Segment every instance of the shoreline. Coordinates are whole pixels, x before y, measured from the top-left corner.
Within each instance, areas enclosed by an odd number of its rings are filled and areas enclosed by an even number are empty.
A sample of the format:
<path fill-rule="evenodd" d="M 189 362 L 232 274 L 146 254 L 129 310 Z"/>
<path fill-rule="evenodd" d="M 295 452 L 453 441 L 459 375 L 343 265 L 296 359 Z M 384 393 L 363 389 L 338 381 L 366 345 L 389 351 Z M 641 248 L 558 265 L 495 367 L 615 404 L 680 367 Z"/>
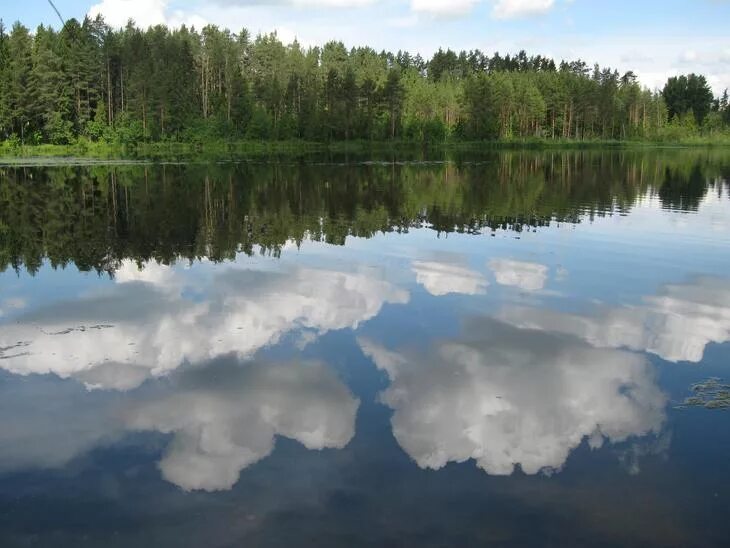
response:
<path fill-rule="evenodd" d="M 248 156 L 302 156 L 332 153 L 340 154 L 399 153 L 481 152 L 505 150 L 545 150 L 648 149 L 687 148 L 721 148 L 730 147 L 730 136 L 722 135 L 716 137 L 698 137 L 672 141 L 637 140 L 639 141 L 522 139 L 490 141 L 447 141 L 440 143 L 422 143 L 410 141 L 335 141 L 331 142 L 295 141 L 232 141 L 216 140 L 205 143 L 197 142 L 146 142 L 130 145 L 111 143 L 82 141 L 74 144 L 64 145 L 49 144 L 12 146 L 7 143 L 0 143 L 0 164 L 11 165 L 29 159 L 75 158 L 104 161 L 111 160 L 133 162 L 187 156 L 216 157 L 232 155 L 243 157 Z"/>

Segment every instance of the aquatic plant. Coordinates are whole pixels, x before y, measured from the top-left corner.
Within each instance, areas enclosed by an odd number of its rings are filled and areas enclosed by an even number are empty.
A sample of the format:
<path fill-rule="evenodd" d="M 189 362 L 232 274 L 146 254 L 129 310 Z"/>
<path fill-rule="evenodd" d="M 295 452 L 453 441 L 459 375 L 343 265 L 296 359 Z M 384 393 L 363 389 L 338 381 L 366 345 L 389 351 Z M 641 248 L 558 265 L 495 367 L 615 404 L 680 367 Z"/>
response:
<path fill-rule="evenodd" d="M 707 409 L 730 409 L 730 384 L 726 384 L 722 383 L 720 378 L 712 377 L 704 381 L 693 384 L 690 388 L 692 395 L 687 397 L 681 405 L 676 408 L 683 409 L 693 407 L 703 407 Z"/>

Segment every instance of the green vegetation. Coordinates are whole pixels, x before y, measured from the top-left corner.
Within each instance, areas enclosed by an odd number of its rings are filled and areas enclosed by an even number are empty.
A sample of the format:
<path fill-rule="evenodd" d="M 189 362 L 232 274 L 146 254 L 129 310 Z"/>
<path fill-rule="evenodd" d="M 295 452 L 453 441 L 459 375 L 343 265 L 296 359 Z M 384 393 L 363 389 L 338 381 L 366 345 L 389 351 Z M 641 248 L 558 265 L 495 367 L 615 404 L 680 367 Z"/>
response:
<path fill-rule="evenodd" d="M 721 383 L 719 378 L 713 377 L 704 381 L 693 384 L 690 388 L 693 395 L 685 399 L 679 408 L 702 407 L 709 409 L 722 409 L 726 410 L 730 409 L 730 384 Z"/>
<path fill-rule="evenodd" d="M 113 273 L 122 260 L 170 262 L 203 258 L 219 261 L 235 258 L 236 253 L 269 253 L 277 256 L 286 243 L 313 240 L 340 245 L 350 236 L 370 237 L 378 233 L 428 226 L 439 233 L 508 233 L 512 236 L 556 222 L 581 223 L 602 216 L 628 212 L 637 201 L 651 192 L 667 208 L 695 211 L 707 192 L 730 193 L 730 160 L 726 151 L 715 149 L 644 150 L 505 151 L 480 154 L 458 151 L 413 151 L 392 162 L 390 155 L 363 154 L 364 163 L 351 163 L 359 158 L 346 153 L 324 156 L 317 161 L 178 163 L 133 163 L 72 165 L 69 159 L 54 167 L 32 166 L 0 167 L 0 267 L 37 271 L 46 259 L 56 268 L 72 264 L 83 270 Z"/>
<path fill-rule="evenodd" d="M 356 142 L 360 148 L 384 141 L 425 144 L 492 141 L 514 146 L 546 146 L 551 143 L 640 142 L 703 144 L 730 143 L 730 110 L 727 93 L 715 100 L 704 77 L 693 74 L 670 79 L 661 93 L 641 88 L 634 74 L 588 65 L 582 61 L 555 61 L 521 52 L 515 56 L 439 50 L 429 61 L 405 52 L 391 53 L 364 47 L 348 49 L 340 41 L 306 49 L 295 42 L 284 46 L 275 34 L 251 37 L 246 30 L 235 33 L 214 27 L 169 29 L 160 25 L 144 31 L 132 25 L 114 31 L 100 19 L 69 20 L 60 31 L 40 25 L 33 33 L 17 22 L 9 33 L 0 25 L 0 155 L 71 154 L 99 156 L 127 154 L 154 155 L 182 143 L 194 150 L 231 148 L 255 152 L 271 152 L 273 141 L 289 143 L 272 147 L 276 150 L 304 150 L 316 147 L 312 143 Z"/>

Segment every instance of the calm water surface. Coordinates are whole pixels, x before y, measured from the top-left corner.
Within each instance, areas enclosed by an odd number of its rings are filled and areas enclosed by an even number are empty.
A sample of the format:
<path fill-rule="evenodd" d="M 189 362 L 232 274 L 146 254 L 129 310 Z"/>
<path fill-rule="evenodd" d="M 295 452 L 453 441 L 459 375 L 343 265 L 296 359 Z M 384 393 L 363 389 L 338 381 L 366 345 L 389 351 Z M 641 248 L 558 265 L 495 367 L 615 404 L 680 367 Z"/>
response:
<path fill-rule="evenodd" d="M 730 151 L 674 150 L 642 152 L 501 153 L 440 161 L 245 161 L 220 163 L 0 167 L 0 546 L 729 546 L 730 539 L 730 412 L 723 409 L 723 393 L 692 392 L 692 385 L 715 377 L 730 383 Z"/>

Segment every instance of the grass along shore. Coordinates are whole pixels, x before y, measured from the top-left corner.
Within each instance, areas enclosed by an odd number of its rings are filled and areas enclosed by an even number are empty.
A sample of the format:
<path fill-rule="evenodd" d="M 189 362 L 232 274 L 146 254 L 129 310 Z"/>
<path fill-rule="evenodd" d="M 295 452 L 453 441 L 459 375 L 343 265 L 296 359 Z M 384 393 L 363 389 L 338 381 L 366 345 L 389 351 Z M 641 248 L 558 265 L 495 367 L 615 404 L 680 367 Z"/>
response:
<path fill-rule="evenodd" d="M 14 163 L 12 159 L 68 157 L 99 159 L 159 159 L 182 156 L 229 156 L 305 155 L 320 153 L 375 153 L 424 150 L 439 151 L 483 151 L 493 149 L 542 149 L 565 148 L 576 149 L 619 148 L 696 147 L 730 147 L 730 134 L 723 133 L 709 136 L 695 136 L 674 140 L 589 140 L 521 138 L 485 141 L 471 141 L 451 140 L 427 143 L 403 140 L 387 141 L 345 141 L 317 142 L 297 140 L 277 141 L 242 140 L 238 141 L 214 140 L 203 142 L 180 142 L 176 141 L 144 142 L 129 144 L 82 140 L 72 144 L 56 145 L 52 144 L 24 145 L 7 141 L 0 143 L 0 163 Z"/>

